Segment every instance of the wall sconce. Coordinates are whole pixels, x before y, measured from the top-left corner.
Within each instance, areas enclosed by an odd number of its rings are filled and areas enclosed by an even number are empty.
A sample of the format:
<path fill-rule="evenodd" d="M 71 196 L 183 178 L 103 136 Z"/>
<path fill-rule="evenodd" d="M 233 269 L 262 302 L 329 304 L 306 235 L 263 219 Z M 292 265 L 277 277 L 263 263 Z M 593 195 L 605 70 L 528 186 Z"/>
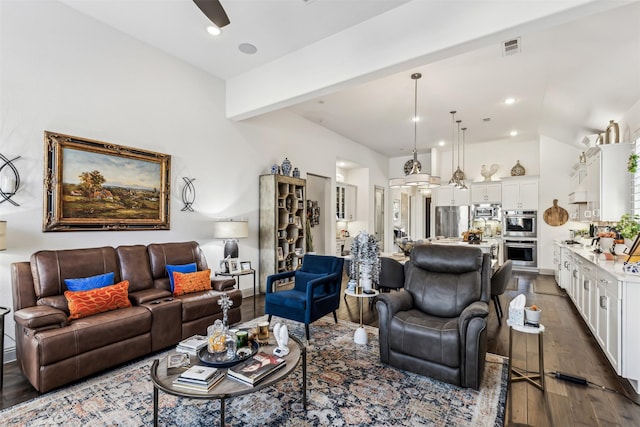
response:
<path fill-rule="evenodd" d="M 223 239 L 225 244 L 224 249 L 224 257 L 238 258 L 238 239 L 243 238 L 248 238 L 249 234 L 248 221 L 221 220 L 214 222 L 213 230 L 214 238 Z"/>
<path fill-rule="evenodd" d="M 196 192 L 195 187 L 193 184 L 194 178 L 183 177 L 185 184 L 182 191 L 182 202 L 184 203 L 184 207 L 180 211 L 188 211 L 192 212 L 194 211 L 192 207 L 196 197 Z"/>

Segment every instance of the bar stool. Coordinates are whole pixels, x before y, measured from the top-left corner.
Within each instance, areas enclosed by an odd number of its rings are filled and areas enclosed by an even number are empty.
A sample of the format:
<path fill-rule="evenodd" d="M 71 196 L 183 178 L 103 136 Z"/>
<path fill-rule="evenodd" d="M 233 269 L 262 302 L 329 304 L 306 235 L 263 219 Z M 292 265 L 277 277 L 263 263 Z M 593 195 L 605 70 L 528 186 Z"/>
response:
<path fill-rule="evenodd" d="M 544 391 L 544 364 L 543 341 L 543 336 L 545 329 L 544 324 L 539 324 L 539 327 L 516 325 L 507 320 L 507 324 L 509 327 L 509 339 L 508 362 L 509 382 L 526 381 L 543 391 Z M 514 331 L 526 334 L 538 334 L 538 350 L 539 368 L 538 372 L 531 373 L 525 372 L 512 366 L 512 357 L 513 335 Z"/>

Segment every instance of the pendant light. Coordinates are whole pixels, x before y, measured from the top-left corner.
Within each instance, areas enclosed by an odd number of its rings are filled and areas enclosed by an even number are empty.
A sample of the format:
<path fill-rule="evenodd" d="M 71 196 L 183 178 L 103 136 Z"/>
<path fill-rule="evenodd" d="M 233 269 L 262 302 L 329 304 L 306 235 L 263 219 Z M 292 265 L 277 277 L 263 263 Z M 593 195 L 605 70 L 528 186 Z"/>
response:
<path fill-rule="evenodd" d="M 420 186 L 429 185 L 430 181 L 430 175 L 426 173 L 421 173 L 418 165 L 417 154 L 417 123 L 419 119 L 417 112 L 417 81 L 423 76 L 419 73 L 415 73 L 410 76 L 415 81 L 414 98 L 414 115 L 413 119 L 414 125 L 414 136 L 413 159 L 413 163 L 411 171 L 405 177 L 405 184 L 409 186 Z"/>
<path fill-rule="evenodd" d="M 468 190 L 468 188 L 465 183 L 464 181 L 465 177 L 463 172 L 465 165 L 465 150 L 464 152 L 465 144 L 465 133 L 467 129 L 466 127 L 462 127 L 462 144 L 461 148 L 462 154 L 462 176 L 461 181 L 459 187 L 462 190 Z"/>
<path fill-rule="evenodd" d="M 388 181 L 391 188 L 395 188 L 409 186 L 427 186 L 431 184 L 431 176 L 428 174 L 420 172 L 420 166 L 417 157 L 417 123 L 419 120 L 417 113 L 417 81 L 423 76 L 419 73 L 413 73 L 410 78 L 414 80 L 414 115 L 413 119 L 414 125 L 414 137 L 413 158 L 412 167 L 409 173 L 403 178 L 392 178 Z"/>
<path fill-rule="evenodd" d="M 464 185 L 464 181 L 465 177 L 464 172 L 460 169 L 460 130 L 461 120 L 457 120 L 456 123 L 457 123 L 458 133 L 457 137 L 458 143 L 457 142 L 458 148 L 457 152 L 458 162 L 458 166 L 456 170 L 453 174 L 453 178 L 455 187 L 460 188 Z"/>
<path fill-rule="evenodd" d="M 448 183 L 450 185 L 455 187 L 456 183 L 454 168 L 454 159 L 456 143 L 455 140 L 455 117 L 456 111 L 449 111 L 452 116 L 451 148 L 451 167 L 452 175 Z"/>

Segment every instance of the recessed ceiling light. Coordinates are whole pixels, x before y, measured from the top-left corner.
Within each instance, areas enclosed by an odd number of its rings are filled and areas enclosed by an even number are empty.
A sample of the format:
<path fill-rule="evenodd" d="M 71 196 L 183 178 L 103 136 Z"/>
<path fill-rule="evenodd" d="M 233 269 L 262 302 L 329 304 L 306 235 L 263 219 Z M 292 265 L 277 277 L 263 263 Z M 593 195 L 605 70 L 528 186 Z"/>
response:
<path fill-rule="evenodd" d="M 490 122 L 491 120 L 491 118 L 490 117 L 487 117 L 482 119 L 484 122 Z"/>
<path fill-rule="evenodd" d="M 221 29 L 215 26 L 211 25 L 207 27 L 207 32 L 212 35 L 215 36 L 220 35 L 221 33 Z"/>
<path fill-rule="evenodd" d="M 506 98 L 504 102 L 505 104 L 510 105 L 514 103 L 515 102 L 515 98 L 511 97 L 507 98 Z"/>
<path fill-rule="evenodd" d="M 257 48 L 253 44 L 247 43 L 241 43 L 238 47 L 241 52 L 247 54 L 254 54 L 257 52 Z"/>
<path fill-rule="evenodd" d="M 445 141 L 441 140 L 441 142 L 440 140 L 438 144 L 439 146 L 443 146 L 445 145 Z"/>
<path fill-rule="evenodd" d="M 510 132 L 510 136 L 517 136 L 518 134 L 519 133 L 515 130 L 513 130 Z"/>

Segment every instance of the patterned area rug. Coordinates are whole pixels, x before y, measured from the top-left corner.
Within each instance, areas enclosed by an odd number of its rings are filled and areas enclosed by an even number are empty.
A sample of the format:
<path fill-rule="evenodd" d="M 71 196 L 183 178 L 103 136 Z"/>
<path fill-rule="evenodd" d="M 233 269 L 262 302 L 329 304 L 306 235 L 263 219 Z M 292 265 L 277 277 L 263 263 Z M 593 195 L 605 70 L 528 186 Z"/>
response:
<path fill-rule="evenodd" d="M 226 424 L 237 426 L 503 426 L 507 385 L 507 366 L 505 358 L 488 353 L 485 374 L 480 391 L 464 389 L 383 365 L 379 361 L 377 328 L 367 327 L 370 340 L 368 345 L 353 344 L 353 333 L 358 325 L 342 321 L 336 325 L 330 316 L 311 324 L 311 340 L 308 346 L 308 407 L 305 413 L 301 398 L 301 367 L 278 384 L 252 394 L 228 399 L 226 405 Z M 119 368 L 80 383 L 54 391 L 0 412 L 1 424 L 15 426 L 148 426 L 153 424 L 153 389 L 149 374 L 151 363 L 156 358 L 165 356 L 164 352 Z M 220 401 L 179 398 L 160 392 L 159 403 L 159 424 L 163 426 L 211 426 L 219 424 Z M 304 325 L 286 321 L 290 332 L 304 338 Z"/>

